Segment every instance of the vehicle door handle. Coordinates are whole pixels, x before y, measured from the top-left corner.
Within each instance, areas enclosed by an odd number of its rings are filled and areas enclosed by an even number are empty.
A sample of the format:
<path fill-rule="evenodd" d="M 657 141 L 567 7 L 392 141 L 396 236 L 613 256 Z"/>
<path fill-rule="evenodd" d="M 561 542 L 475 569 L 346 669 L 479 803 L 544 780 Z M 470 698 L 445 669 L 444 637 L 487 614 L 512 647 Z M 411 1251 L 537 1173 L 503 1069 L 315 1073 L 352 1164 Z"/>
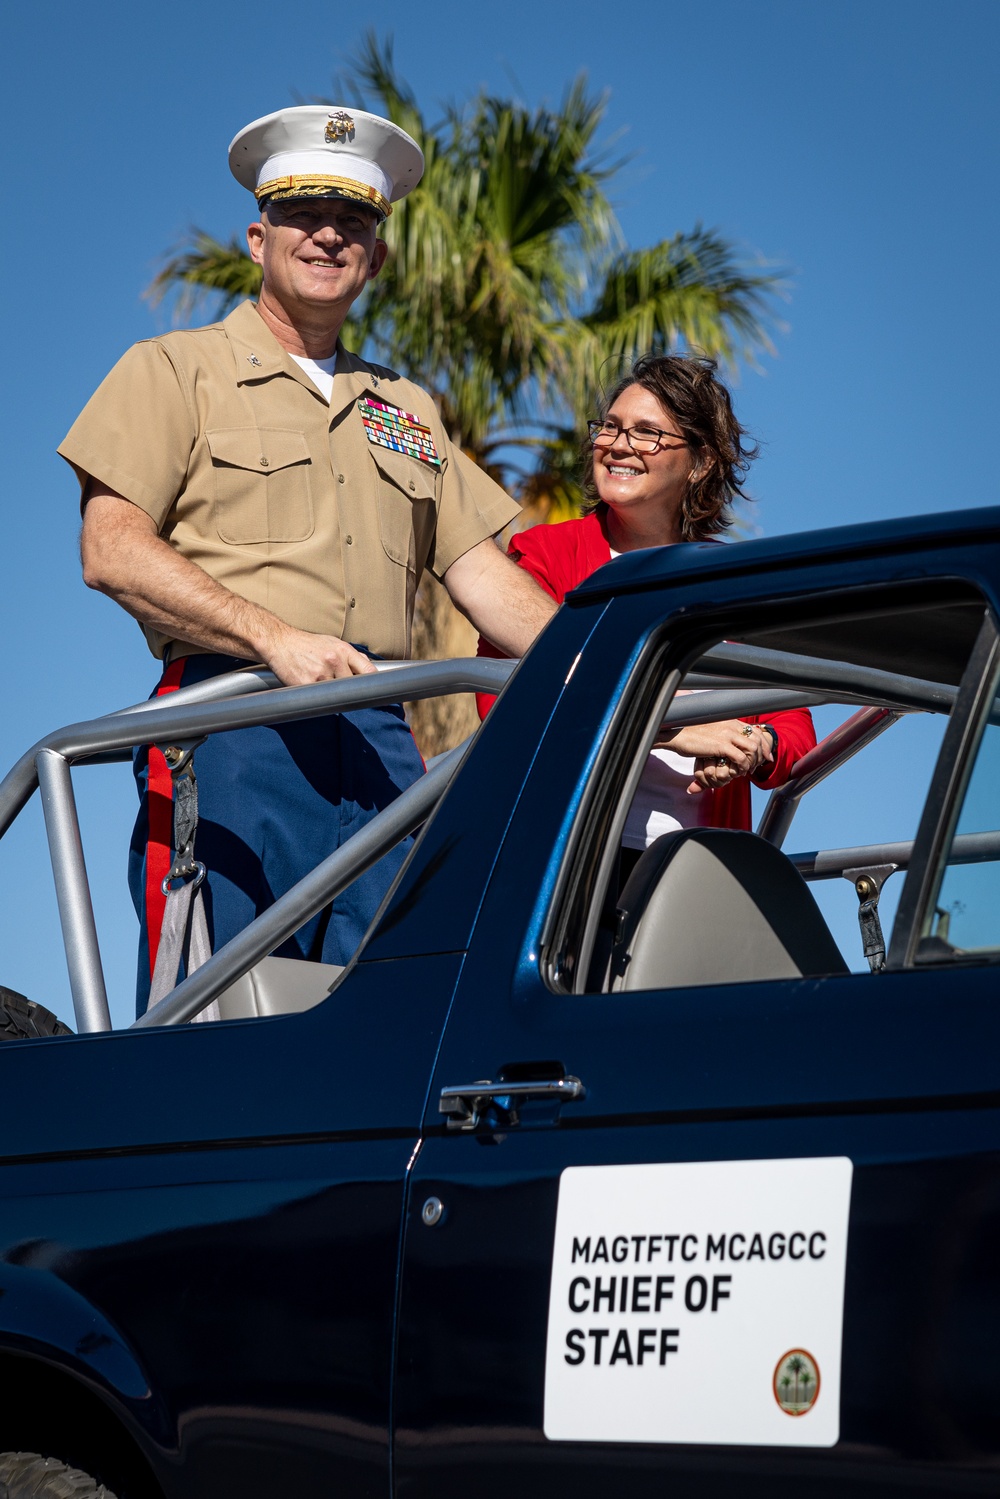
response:
<path fill-rule="evenodd" d="M 443 1087 L 439 1099 L 439 1112 L 448 1116 L 447 1124 L 450 1129 L 472 1130 L 478 1126 L 485 1110 L 491 1103 L 500 1107 L 506 1116 L 505 1123 L 517 1123 L 517 1103 L 529 1100 L 550 1099 L 562 1102 L 585 1097 L 585 1089 L 580 1079 L 572 1075 L 559 1078 L 526 1081 L 506 1080 L 497 1081 L 483 1080 L 471 1084 Z"/>

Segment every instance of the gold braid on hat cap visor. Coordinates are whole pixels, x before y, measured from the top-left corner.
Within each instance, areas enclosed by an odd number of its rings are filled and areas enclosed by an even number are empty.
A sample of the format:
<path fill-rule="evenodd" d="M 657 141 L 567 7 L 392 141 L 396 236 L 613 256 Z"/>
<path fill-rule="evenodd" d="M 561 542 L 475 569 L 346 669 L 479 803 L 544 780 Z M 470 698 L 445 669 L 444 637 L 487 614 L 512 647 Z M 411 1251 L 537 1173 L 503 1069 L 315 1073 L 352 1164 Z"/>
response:
<path fill-rule="evenodd" d="M 392 213 L 392 206 L 382 193 L 368 185 L 346 177 L 319 175 L 290 175 L 273 179 L 259 184 L 254 191 L 259 204 L 265 198 L 279 200 L 298 197 L 336 197 L 364 203 L 375 208 L 386 218 Z"/>

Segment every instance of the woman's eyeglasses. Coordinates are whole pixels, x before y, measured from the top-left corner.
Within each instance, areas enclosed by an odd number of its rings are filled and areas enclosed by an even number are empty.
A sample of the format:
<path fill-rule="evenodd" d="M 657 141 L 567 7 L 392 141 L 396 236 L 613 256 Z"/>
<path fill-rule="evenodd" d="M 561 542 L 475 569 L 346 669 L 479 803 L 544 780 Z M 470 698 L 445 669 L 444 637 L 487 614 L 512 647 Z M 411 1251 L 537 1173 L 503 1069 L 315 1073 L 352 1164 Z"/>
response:
<path fill-rule="evenodd" d="M 624 428 L 612 419 L 588 421 L 587 426 L 590 442 L 593 447 L 613 447 L 620 435 L 624 437 L 633 451 L 640 454 L 650 454 L 662 448 L 675 448 L 685 446 L 685 441 L 679 434 L 644 425 Z M 669 444 L 664 439 L 674 439 Z"/>

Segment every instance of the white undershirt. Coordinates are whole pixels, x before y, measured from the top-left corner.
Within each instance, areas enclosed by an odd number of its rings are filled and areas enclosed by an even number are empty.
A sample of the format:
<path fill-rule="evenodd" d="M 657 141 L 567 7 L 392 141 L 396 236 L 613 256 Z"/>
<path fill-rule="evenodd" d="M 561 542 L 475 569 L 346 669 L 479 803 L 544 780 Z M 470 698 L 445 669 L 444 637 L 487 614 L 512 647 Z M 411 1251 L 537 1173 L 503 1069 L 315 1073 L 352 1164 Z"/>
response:
<path fill-rule="evenodd" d="M 696 795 L 689 795 L 685 789 L 693 780 L 695 760 L 666 748 L 655 748 L 650 752 L 628 814 L 622 838 L 623 847 L 641 850 L 646 848 L 663 834 L 680 829 L 709 825 L 710 793 L 703 791 Z M 611 549 L 612 560 L 621 554 Z"/>
<path fill-rule="evenodd" d="M 337 357 L 335 352 L 331 357 L 317 361 L 304 356 L 290 355 L 293 360 L 300 366 L 328 402 L 332 399 L 333 385 L 333 378 L 335 371 Z"/>

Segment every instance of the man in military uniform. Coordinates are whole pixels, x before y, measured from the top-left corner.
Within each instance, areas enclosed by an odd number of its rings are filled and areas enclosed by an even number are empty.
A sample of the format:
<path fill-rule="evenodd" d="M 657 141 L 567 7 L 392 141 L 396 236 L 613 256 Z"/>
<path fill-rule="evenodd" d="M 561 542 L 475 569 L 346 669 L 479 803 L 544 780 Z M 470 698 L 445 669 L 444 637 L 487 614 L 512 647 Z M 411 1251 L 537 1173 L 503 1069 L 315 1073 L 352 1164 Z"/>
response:
<path fill-rule="evenodd" d="M 351 355 L 338 341 L 346 314 L 387 257 L 377 227 L 420 178 L 424 160 L 415 142 L 391 122 L 360 112 L 309 106 L 283 110 L 245 127 L 229 147 L 232 172 L 258 197 L 259 217 L 248 229 L 249 252 L 264 274 L 259 302 L 242 304 L 221 323 L 145 341 L 130 349 L 99 388 L 59 449 L 82 482 L 84 581 L 115 599 L 141 623 L 152 652 L 166 662 L 159 693 L 250 663 L 266 664 L 289 686 L 372 671 L 370 656 L 407 656 L 415 591 L 424 567 L 430 568 L 474 624 L 511 655 L 521 655 L 552 612 L 551 600 L 499 551 L 492 538 L 517 514 L 517 506 L 449 441 L 430 396 L 394 372 Z M 213 946 L 221 945 L 423 772 L 399 706 L 213 736 L 196 753 L 201 813 L 196 854 L 208 867 L 206 902 Z M 137 1005 L 144 1009 L 163 911 L 161 883 L 170 864 L 171 790 L 167 768 L 155 749 L 137 759 L 141 806 L 130 856 L 130 884 L 142 926 Z M 280 954 L 344 963 L 357 945 L 404 853 L 398 849 L 279 950 Z"/>

